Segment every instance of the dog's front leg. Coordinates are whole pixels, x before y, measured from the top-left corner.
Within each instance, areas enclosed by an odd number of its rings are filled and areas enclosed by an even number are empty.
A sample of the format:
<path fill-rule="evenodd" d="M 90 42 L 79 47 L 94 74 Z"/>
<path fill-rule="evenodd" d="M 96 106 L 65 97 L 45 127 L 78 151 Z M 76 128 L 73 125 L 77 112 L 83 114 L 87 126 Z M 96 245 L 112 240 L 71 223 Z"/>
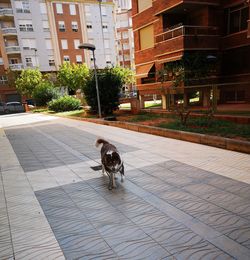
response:
<path fill-rule="evenodd" d="M 112 187 L 115 188 L 116 188 L 115 175 L 114 173 L 111 173 L 112 181 Z"/>
<path fill-rule="evenodd" d="M 111 172 L 109 175 L 108 173 L 109 179 L 109 184 L 108 189 L 111 190 L 112 190 L 113 184 L 113 175 Z"/>

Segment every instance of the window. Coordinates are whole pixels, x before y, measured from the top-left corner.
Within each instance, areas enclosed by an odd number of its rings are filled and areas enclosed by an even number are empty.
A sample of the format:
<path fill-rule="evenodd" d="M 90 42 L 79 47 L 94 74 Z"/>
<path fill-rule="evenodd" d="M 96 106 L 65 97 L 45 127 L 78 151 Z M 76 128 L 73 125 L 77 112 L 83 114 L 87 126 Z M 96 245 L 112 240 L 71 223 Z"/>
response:
<path fill-rule="evenodd" d="M 82 56 L 80 55 L 76 55 L 76 63 L 78 64 L 82 64 Z"/>
<path fill-rule="evenodd" d="M 63 56 L 63 60 L 67 62 L 70 62 L 70 60 L 69 56 Z"/>
<path fill-rule="evenodd" d="M 129 61 L 130 59 L 130 55 L 126 54 L 125 56 L 124 54 L 124 61 Z"/>
<path fill-rule="evenodd" d="M 20 31 L 33 31 L 33 29 L 32 20 L 19 20 L 19 27 Z"/>
<path fill-rule="evenodd" d="M 238 32 L 245 30 L 247 30 L 248 25 L 249 13 L 249 8 L 243 5 L 236 5 L 238 6 L 231 7 L 225 10 L 224 14 L 225 18 L 225 26 L 226 30 L 225 32 L 226 34 L 230 34 Z"/>
<path fill-rule="evenodd" d="M 86 25 L 87 29 L 88 32 L 92 32 L 92 24 L 91 23 L 87 23 Z"/>
<path fill-rule="evenodd" d="M 70 15 L 76 15 L 76 9 L 75 4 L 71 4 L 69 5 L 70 11 Z"/>
<path fill-rule="evenodd" d="M 43 14 L 47 14 L 47 10 L 46 5 L 45 3 L 40 3 L 40 13 Z"/>
<path fill-rule="evenodd" d="M 0 65 L 3 65 L 4 64 L 3 59 L 4 58 L 0 57 Z"/>
<path fill-rule="evenodd" d="M 75 39 L 74 41 L 74 45 L 75 49 L 78 49 L 78 47 L 80 44 L 80 40 L 79 39 Z"/>
<path fill-rule="evenodd" d="M 61 40 L 61 45 L 62 49 L 68 49 L 68 44 L 67 40 Z"/>
<path fill-rule="evenodd" d="M 121 32 L 118 32 L 117 34 L 117 38 L 120 39 L 121 39 Z"/>
<path fill-rule="evenodd" d="M 110 48 L 110 44 L 109 39 L 104 39 L 104 45 L 105 49 L 106 49 Z"/>
<path fill-rule="evenodd" d="M 0 78 L 0 84 L 2 85 L 7 84 L 8 80 L 7 81 L 7 76 L 3 75 L 1 75 Z"/>
<path fill-rule="evenodd" d="M 22 39 L 22 43 L 24 51 L 25 50 L 36 49 L 36 43 L 35 39 Z"/>
<path fill-rule="evenodd" d="M 107 23 L 104 23 L 102 24 L 103 32 L 108 32 L 108 24 Z"/>
<path fill-rule="evenodd" d="M 64 21 L 58 21 L 58 25 L 60 33 L 61 32 L 65 32 L 65 25 Z"/>
<path fill-rule="evenodd" d="M 63 14 L 63 8 L 61 3 L 56 3 L 56 13 L 59 14 Z"/>
<path fill-rule="evenodd" d="M 77 32 L 78 30 L 78 25 L 77 21 L 72 21 L 71 26 L 72 24 L 72 31 Z"/>
<path fill-rule="evenodd" d="M 106 63 L 107 64 L 111 64 L 111 60 L 110 55 L 105 55 Z"/>
<path fill-rule="evenodd" d="M 140 45 L 140 49 L 143 50 L 148 48 L 152 48 L 154 45 L 154 40 L 153 25 L 148 25 L 150 26 L 145 27 L 140 30 L 139 31 Z"/>
<path fill-rule="evenodd" d="M 45 39 L 46 48 L 47 50 L 51 50 L 52 48 L 52 43 L 51 39 Z"/>
<path fill-rule="evenodd" d="M 15 1 L 16 12 L 19 13 L 30 13 L 30 9 L 29 2 L 27 1 Z"/>
<path fill-rule="evenodd" d="M 105 6 L 101 6 L 101 12 L 102 16 L 107 16 L 106 9 L 106 7 Z"/>
<path fill-rule="evenodd" d="M 128 50 L 129 48 L 129 44 L 125 43 L 124 45 L 123 43 L 123 48 L 124 50 Z"/>
<path fill-rule="evenodd" d="M 90 6 L 89 5 L 85 5 L 85 12 L 86 16 L 91 16 Z"/>
<path fill-rule="evenodd" d="M 48 21 L 42 21 L 43 31 L 45 32 L 49 32 L 50 31 L 49 26 L 49 25 Z"/>
<path fill-rule="evenodd" d="M 55 66 L 55 64 L 54 57 L 53 56 L 49 56 L 49 66 Z"/>
<path fill-rule="evenodd" d="M 26 66 L 29 67 L 33 67 L 32 57 L 31 59 L 31 57 L 27 57 L 25 58 Z"/>
<path fill-rule="evenodd" d="M 150 7 L 152 7 L 152 0 L 138 0 L 138 12 L 141 12 L 149 8 Z"/>
<path fill-rule="evenodd" d="M 125 39 L 129 38 L 128 37 L 128 32 L 123 32 L 122 34 L 122 38 Z"/>

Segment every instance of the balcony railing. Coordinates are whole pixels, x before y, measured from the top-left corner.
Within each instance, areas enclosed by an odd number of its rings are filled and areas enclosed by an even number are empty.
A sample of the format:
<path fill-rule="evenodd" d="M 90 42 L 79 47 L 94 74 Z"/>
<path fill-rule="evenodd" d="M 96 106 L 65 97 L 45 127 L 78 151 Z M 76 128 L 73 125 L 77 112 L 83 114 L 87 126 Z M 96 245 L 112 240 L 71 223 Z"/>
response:
<path fill-rule="evenodd" d="M 30 9 L 17 8 L 16 11 L 18 13 L 30 13 Z"/>
<path fill-rule="evenodd" d="M 2 34 L 5 35 L 16 35 L 17 33 L 17 32 L 16 28 L 12 27 L 14 28 L 8 27 L 10 28 L 2 28 Z"/>
<path fill-rule="evenodd" d="M 179 26 L 179 27 L 172 29 L 166 31 L 160 34 L 156 35 L 156 43 L 158 43 L 175 38 L 181 36 L 214 36 L 218 35 L 218 29 L 217 27 L 207 26 Z"/>
<path fill-rule="evenodd" d="M 21 51 L 19 46 L 7 46 L 5 47 L 6 51 L 7 54 L 16 53 L 20 53 L 20 51 Z"/>
<path fill-rule="evenodd" d="M 18 63 L 16 64 L 10 64 L 9 67 L 11 70 L 22 70 L 24 67 L 22 63 Z"/>
<path fill-rule="evenodd" d="M 13 16 L 13 9 L 9 8 L 0 8 L 0 16 Z"/>

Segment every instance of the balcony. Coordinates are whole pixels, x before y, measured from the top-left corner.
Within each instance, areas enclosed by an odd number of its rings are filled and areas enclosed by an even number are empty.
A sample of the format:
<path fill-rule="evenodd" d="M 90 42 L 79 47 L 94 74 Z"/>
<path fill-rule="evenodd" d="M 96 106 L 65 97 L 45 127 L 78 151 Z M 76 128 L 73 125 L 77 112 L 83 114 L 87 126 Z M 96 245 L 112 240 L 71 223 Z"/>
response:
<path fill-rule="evenodd" d="M 156 56 L 162 56 L 167 49 L 169 54 L 169 52 L 174 52 L 177 50 L 186 50 L 184 49 L 192 50 L 201 49 L 205 50 L 209 49 L 210 50 L 214 50 L 218 49 L 218 38 L 219 36 L 217 27 L 201 26 L 178 26 L 178 27 L 167 31 L 162 33 L 155 36 L 156 52 Z"/>
<path fill-rule="evenodd" d="M 168 0 L 170 1 L 162 0 L 156 0 L 158 1 L 153 1 L 154 14 L 157 15 L 162 14 L 160 13 L 166 12 L 171 9 L 171 10 L 177 8 L 181 5 L 190 5 L 190 4 L 194 6 L 195 5 L 197 5 L 198 1 L 200 6 L 202 4 L 207 5 L 219 5 L 220 0 L 198 0 L 200 1 L 194 0 Z"/>
<path fill-rule="evenodd" d="M 16 64 L 9 64 L 9 68 L 12 70 L 22 70 L 24 67 L 22 63 L 18 63 Z"/>
<path fill-rule="evenodd" d="M 6 54 L 14 54 L 22 52 L 21 51 L 19 46 L 7 46 L 5 47 L 6 51 Z"/>
<path fill-rule="evenodd" d="M 11 17 L 9 16 L 13 17 L 13 9 L 11 8 L 0 8 L 0 18 L 3 17 Z"/>
<path fill-rule="evenodd" d="M 13 27 L 10 27 L 6 28 L 2 28 L 2 32 L 3 36 L 10 36 L 17 35 L 17 31 L 15 27 L 11 28 Z"/>

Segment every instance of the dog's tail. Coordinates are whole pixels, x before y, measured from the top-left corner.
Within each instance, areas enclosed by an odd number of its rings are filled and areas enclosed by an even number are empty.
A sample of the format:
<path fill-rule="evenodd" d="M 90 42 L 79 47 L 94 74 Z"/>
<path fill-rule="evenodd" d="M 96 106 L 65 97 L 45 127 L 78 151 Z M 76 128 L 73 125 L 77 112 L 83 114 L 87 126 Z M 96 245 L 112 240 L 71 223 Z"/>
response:
<path fill-rule="evenodd" d="M 98 147 L 99 147 L 100 144 L 105 144 L 109 143 L 109 142 L 101 138 L 98 138 L 95 143 L 95 146 Z"/>

